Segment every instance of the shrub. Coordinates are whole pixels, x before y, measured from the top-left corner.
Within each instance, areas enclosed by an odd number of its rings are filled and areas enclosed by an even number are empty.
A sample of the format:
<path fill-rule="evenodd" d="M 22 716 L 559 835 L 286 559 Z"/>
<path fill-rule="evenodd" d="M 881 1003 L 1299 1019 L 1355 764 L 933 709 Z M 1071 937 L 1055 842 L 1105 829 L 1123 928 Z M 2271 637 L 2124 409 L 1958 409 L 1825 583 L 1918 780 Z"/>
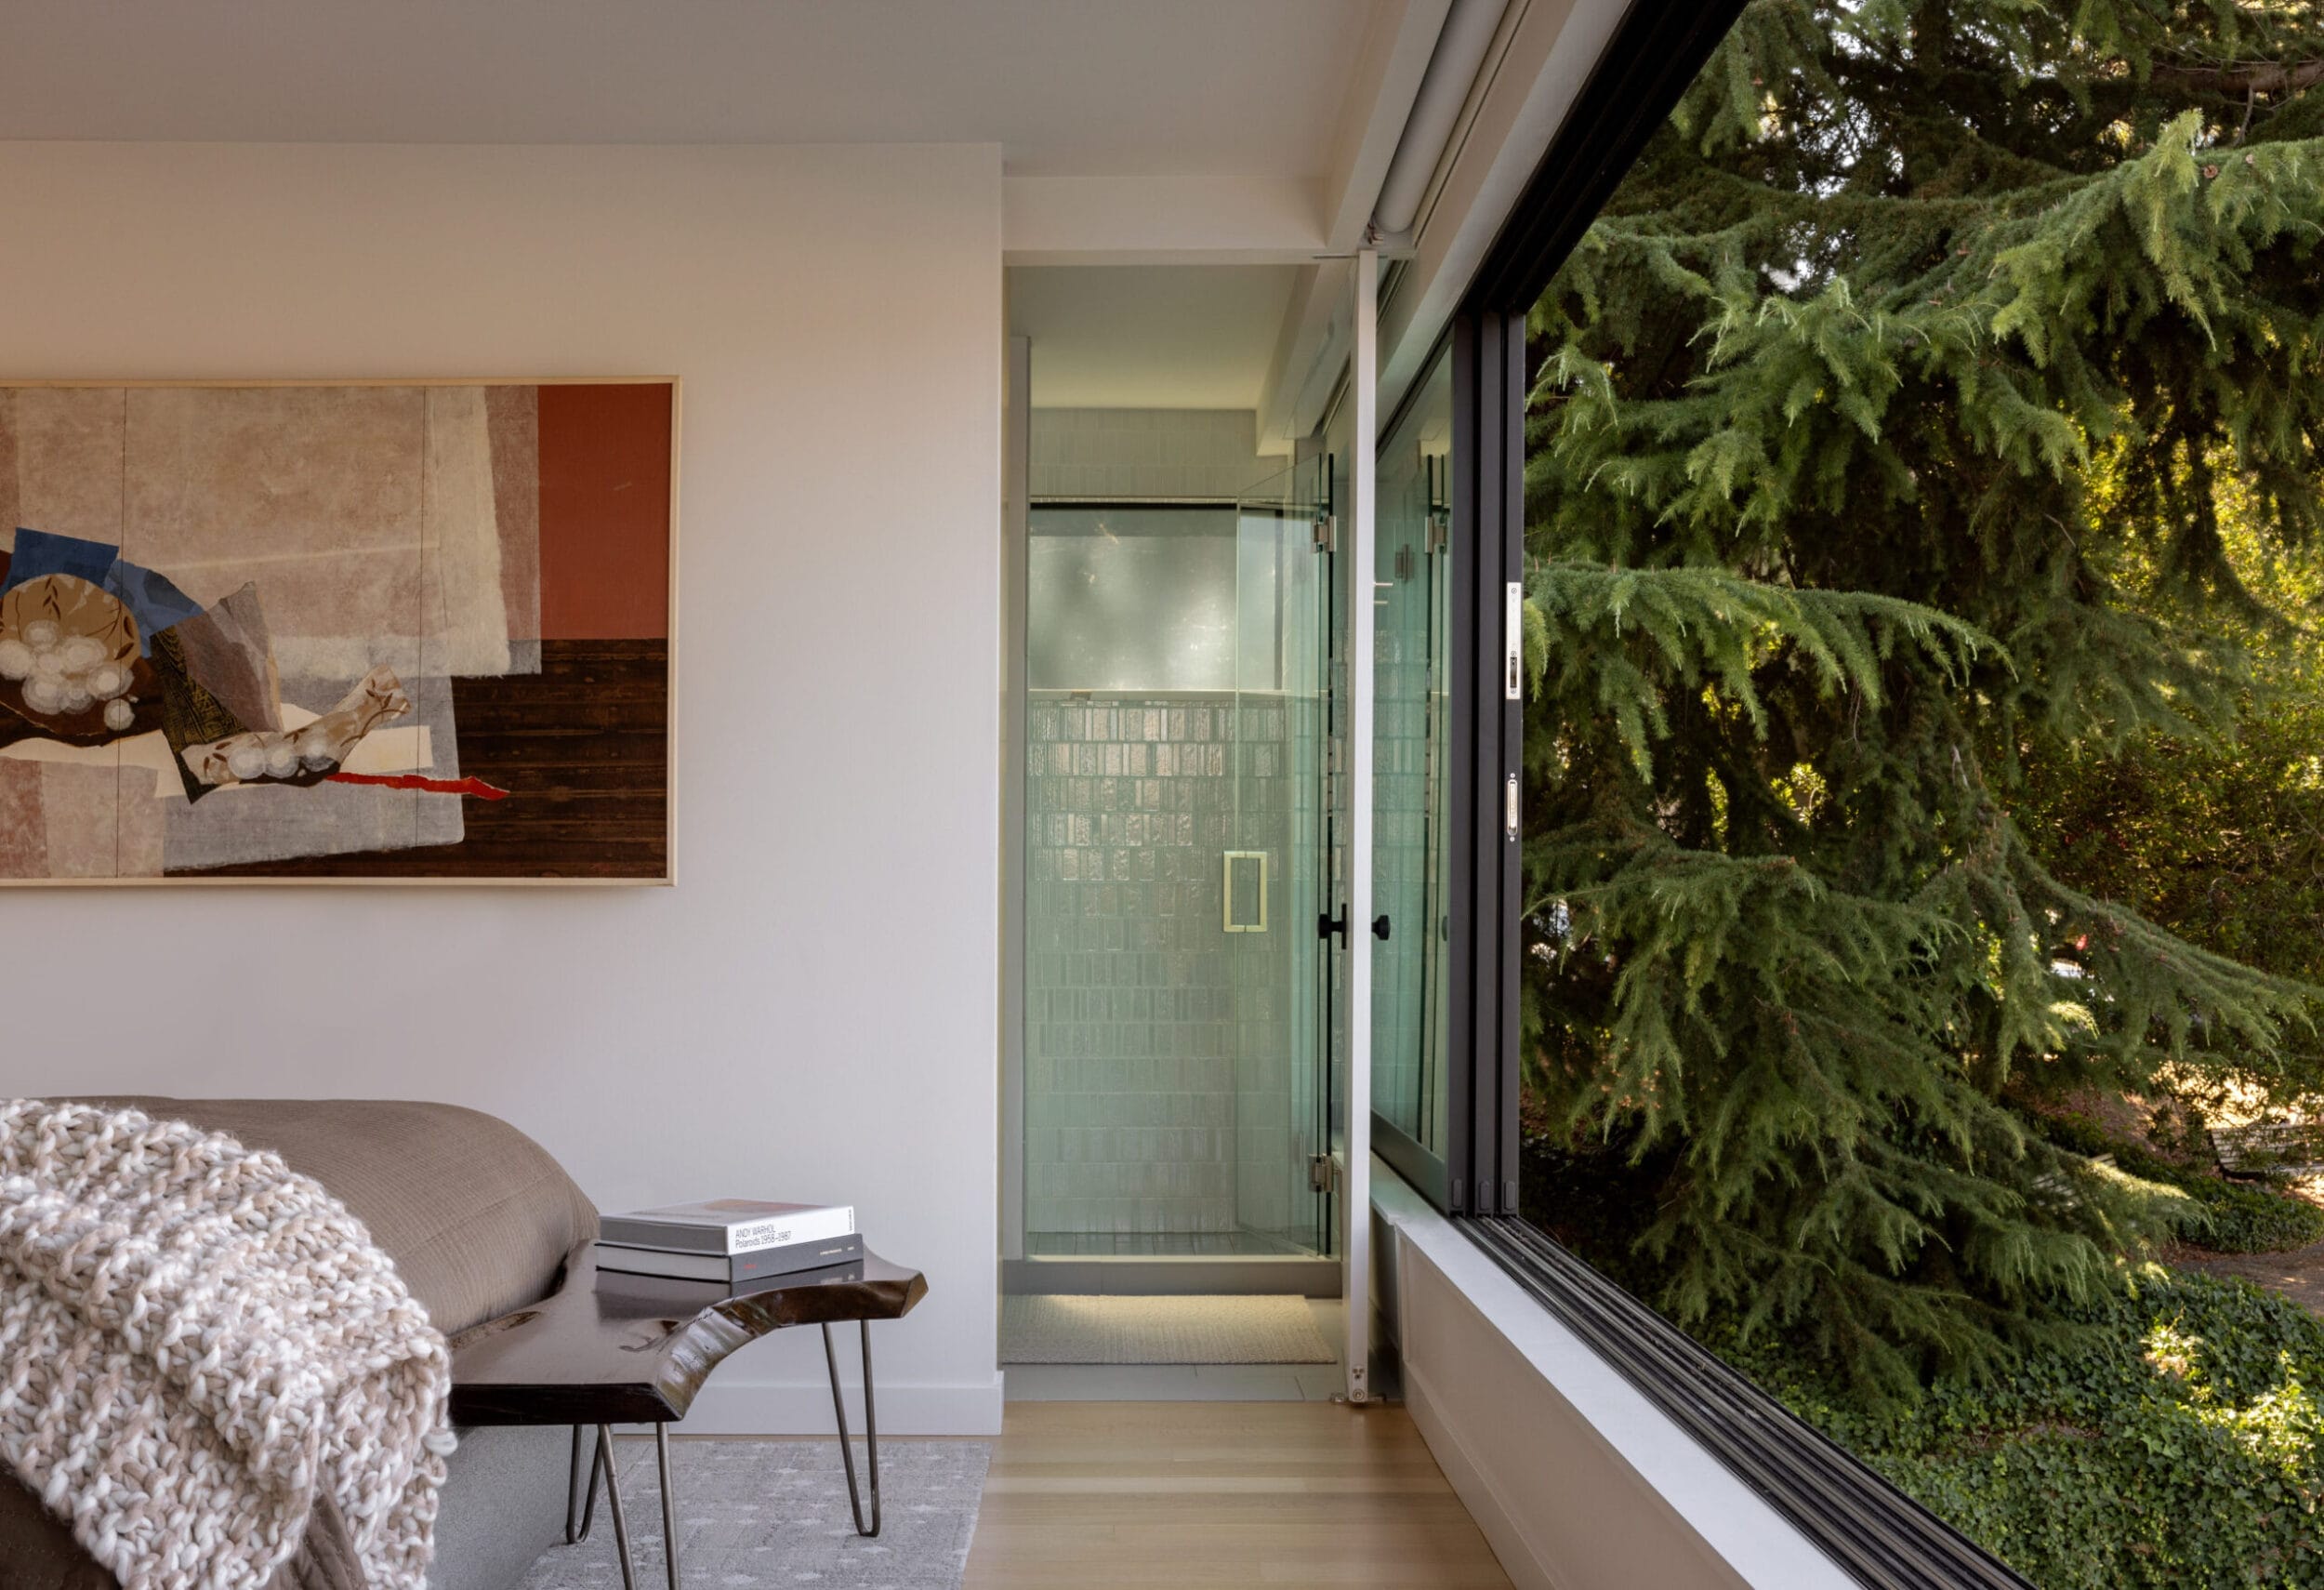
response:
<path fill-rule="evenodd" d="M 2324 1209 L 2298 1199 L 2262 1188 L 2212 1179 L 2187 1187 L 2200 1204 L 2199 1218 L 2190 1221 L 2182 1235 L 2188 1240 L 2215 1252 L 2243 1253 L 2278 1252 L 2324 1240 Z"/>
<path fill-rule="evenodd" d="M 2046 1590 L 2203 1590 L 2207 1587 L 2312 1586 L 2324 1582 L 2318 1409 L 2312 1387 L 2324 1386 L 2324 1322 L 2296 1305 L 2251 1286 L 2148 1267 L 2125 1273 L 2123 1287 L 2077 1313 L 2077 1338 L 2027 1351 L 2012 1374 L 1980 1385 L 1941 1383 L 1915 1406 L 1867 1411 L 1831 1374 L 1789 1356 L 1780 1336 L 1762 1336 L 1748 1346 L 1713 1335 L 1711 1345 L 1811 1424 Z"/>

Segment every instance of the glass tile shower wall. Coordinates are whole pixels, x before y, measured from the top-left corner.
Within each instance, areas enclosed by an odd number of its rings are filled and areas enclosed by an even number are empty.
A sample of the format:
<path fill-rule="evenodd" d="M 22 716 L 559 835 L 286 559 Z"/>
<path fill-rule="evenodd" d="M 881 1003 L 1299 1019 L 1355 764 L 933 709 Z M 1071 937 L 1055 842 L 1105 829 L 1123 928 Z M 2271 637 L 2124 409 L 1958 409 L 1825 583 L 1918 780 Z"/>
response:
<path fill-rule="evenodd" d="M 1318 1239 L 1305 1170 L 1314 1119 L 1313 965 L 1314 846 L 1313 752 L 1300 749 L 1316 711 L 1297 691 L 1314 683 L 1284 610 L 1314 587 L 1312 559 L 1286 555 L 1313 533 L 1306 519 L 1221 505 L 1047 505 L 1033 509 L 1028 564 L 1024 1197 L 1027 1252 L 1313 1252 Z M 1229 903 L 1230 854 L 1246 859 Z M 1255 927 L 1264 876 L 1265 930 Z"/>

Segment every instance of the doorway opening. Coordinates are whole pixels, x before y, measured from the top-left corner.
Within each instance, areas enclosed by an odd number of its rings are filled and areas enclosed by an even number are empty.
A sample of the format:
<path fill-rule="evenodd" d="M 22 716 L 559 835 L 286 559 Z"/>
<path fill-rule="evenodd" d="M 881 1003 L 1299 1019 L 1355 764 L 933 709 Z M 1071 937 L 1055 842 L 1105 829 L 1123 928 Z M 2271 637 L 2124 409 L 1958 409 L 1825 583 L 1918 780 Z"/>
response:
<path fill-rule="evenodd" d="M 1010 694 L 1013 946 L 1004 1163 L 1004 1289 L 1014 1295 L 1340 1295 L 1333 1129 L 1345 1054 L 1334 1011 L 1346 915 L 1337 903 L 1338 641 L 1345 629 L 1333 455 L 1322 439 L 1267 435 L 1261 395 L 1298 272 L 1287 266 L 1012 270 L 1011 317 L 1025 342 L 1017 355 L 1010 584 L 1018 641 Z"/>

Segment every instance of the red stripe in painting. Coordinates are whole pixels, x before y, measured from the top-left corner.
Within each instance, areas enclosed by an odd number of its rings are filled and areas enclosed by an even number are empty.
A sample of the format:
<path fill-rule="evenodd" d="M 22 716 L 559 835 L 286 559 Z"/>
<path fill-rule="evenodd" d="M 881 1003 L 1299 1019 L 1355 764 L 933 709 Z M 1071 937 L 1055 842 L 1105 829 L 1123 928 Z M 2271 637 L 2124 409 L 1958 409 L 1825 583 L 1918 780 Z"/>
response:
<path fill-rule="evenodd" d="M 508 798 L 510 791 L 488 784 L 472 775 L 455 780 L 434 779 L 414 775 L 375 775 L 340 771 L 331 775 L 329 781 L 377 786 L 398 789 L 474 796 L 490 802 Z"/>

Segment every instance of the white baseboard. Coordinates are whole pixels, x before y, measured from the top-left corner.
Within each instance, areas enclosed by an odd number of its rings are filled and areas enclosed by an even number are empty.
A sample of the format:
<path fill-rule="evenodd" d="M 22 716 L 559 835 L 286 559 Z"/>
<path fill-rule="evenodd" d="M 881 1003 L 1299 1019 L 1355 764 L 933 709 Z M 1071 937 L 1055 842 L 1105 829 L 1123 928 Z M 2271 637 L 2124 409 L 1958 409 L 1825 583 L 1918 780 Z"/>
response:
<path fill-rule="evenodd" d="M 834 1431 L 833 1408 L 827 1381 L 749 1381 L 714 1376 L 699 1394 L 687 1418 L 672 1430 L 690 1435 L 829 1437 Z M 878 1425 L 881 1436 L 994 1436 L 1000 1431 L 1003 1407 L 1002 1378 L 998 1372 L 984 1385 L 918 1385 L 880 1379 L 876 1385 Z M 851 1380 L 845 1390 L 851 1433 L 859 1438 L 863 1434 L 861 1387 Z"/>

